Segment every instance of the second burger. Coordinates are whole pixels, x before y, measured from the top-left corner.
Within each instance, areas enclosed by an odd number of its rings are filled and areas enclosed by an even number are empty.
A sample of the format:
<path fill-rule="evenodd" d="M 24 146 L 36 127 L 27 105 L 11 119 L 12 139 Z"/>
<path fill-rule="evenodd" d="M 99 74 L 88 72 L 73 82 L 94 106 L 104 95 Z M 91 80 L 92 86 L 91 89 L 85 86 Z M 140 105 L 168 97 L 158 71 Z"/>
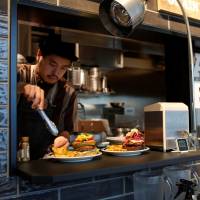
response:
<path fill-rule="evenodd" d="M 80 133 L 75 139 L 72 143 L 73 148 L 75 149 L 73 150 L 80 151 L 90 151 L 96 149 L 96 141 L 94 140 L 94 136 L 92 134 L 88 133 Z"/>

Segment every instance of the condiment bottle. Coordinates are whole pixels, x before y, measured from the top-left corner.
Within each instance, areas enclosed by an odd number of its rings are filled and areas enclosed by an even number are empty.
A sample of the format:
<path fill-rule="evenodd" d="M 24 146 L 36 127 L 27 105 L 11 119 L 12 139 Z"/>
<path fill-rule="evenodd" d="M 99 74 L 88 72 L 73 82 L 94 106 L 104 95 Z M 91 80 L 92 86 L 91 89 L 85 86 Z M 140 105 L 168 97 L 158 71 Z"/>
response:
<path fill-rule="evenodd" d="M 20 146 L 19 152 L 19 156 L 18 160 L 24 162 L 29 161 L 30 159 L 30 148 L 29 141 L 29 137 L 21 137 Z"/>

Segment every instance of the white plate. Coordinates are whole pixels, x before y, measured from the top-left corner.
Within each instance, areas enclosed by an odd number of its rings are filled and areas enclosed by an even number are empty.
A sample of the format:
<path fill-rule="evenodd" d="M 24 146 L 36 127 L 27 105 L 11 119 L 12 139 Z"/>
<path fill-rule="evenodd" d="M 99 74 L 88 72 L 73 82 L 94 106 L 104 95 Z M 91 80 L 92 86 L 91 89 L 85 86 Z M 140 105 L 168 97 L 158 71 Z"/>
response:
<path fill-rule="evenodd" d="M 56 157 L 53 155 L 47 155 L 43 158 L 45 159 L 49 159 L 61 162 L 83 162 L 91 160 L 94 158 L 98 157 L 102 155 L 101 151 L 100 153 L 99 153 L 95 155 L 88 156 L 72 157 L 65 157 L 67 156 L 61 157 Z"/>
<path fill-rule="evenodd" d="M 103 148 L 107 147 L 110 143 L 111 142 L 102 142 L 98 144 L 97 145 L 98 148 Z"/>
<path fill-rule="evenodd" d="M 125 137 L 123 136 L 119 136 L 115 137 L 107 137 L 106 140 L 112 143 L 122 143 L 124 141 Z"/>
<path fill-rule="evenodd" d="M 119 156 L 133 156 L 142 154 L 142 153 L 147 151 L 151 149 L 149 147 L 145 147 L 144 149 L 132 151 L 110 151 L 105 149 L 101 149 L 101 151 L 112 155 Z"/>

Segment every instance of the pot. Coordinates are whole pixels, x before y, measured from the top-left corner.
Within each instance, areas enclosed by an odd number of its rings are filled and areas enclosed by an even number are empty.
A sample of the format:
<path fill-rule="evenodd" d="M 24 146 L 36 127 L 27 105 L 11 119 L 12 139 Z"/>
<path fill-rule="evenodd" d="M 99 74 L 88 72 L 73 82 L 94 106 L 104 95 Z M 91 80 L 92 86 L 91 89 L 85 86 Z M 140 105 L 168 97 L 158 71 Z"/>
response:
<path fill-rule="evenodd" d="M 82 69 L 79 67 L 73 67 L 68 73 L 68 78 L 67 78 L 69 82 L 73 83 L 72 84 L 75 88 L 87 90 L 88 88 L 88 74 L 87 70 Z"/>
<path fill-rule="evenodd" d="M 102 90 L 101 77 L 101 73 L 98 67 L 92 67 L 89 71 L 89 91 L 92 92 L 100 92 Z"/>
<path fill-rule="evenodd" d="M 89 91 L 92 92 L 100 92 L 102 88 L 101 87 L 101 81 L 100 77 L 89 77 Z"/>

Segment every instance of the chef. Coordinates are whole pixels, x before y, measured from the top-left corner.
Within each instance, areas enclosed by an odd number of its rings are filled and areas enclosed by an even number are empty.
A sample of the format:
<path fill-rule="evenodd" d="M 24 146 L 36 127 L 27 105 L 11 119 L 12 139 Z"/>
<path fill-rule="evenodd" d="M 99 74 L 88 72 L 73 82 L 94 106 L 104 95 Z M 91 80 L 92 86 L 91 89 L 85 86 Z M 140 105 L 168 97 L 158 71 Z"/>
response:
<path fill-rule="evenodd" d="M 57 148 L 64 143 L 68 147 L 68 140 L 66 139 L 71 131 L 76 131 L 77 125 L 77 97 L 74 88 L 64 79 L 64 75 L 70 67 L 73 61 L 77 60 L 75 53 L 75 46 L 71 43 L 65 43 L 60 40 L 59 36 L 54 35 L 48 37 L 39 44 L 39 48 L 36 59 L 37 63 L 33 65 L 22 64 L 17 67 L 18 71 L 17 98 L 18 102 L 17 107 L 18 138 L 25 136 L 29 136 L 30 148 L 30 157 L 32 160 L 42 158 L 45 154 L 49 146 L 54 143 Z M 43 110 L 47 115 L 55 124 L 59 131 L 58 139 L 51 134 L 41 117 L 38 113 L 37 109 Z"/>

